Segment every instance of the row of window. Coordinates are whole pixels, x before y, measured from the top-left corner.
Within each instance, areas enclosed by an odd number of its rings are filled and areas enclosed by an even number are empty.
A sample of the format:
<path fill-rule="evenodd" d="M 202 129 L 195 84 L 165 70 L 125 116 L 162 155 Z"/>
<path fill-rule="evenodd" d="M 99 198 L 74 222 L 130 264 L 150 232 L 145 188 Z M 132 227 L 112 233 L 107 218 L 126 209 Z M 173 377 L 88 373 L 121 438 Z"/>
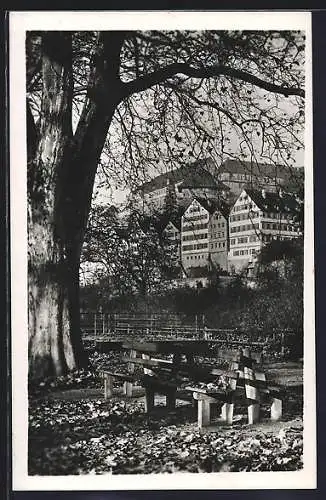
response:
<path fill-rule="evenodd" d="M 230 245 L 232 246 L 236 244 L 236 243 L 240 244 L 250 242 L 255 242 L 259 240 L 258 236 L 254 235 L 249 235 L 251 236 L 247 236 L 236 238 L 232 238 L 230 241 Z"/>
<path fill-rule="evenodd" d="M 243 220 L 251 219 L 256 218 L 259 216 L 259 212 L 247 212 L 242 214 L 232 215 L 230 217 L 230 222 L 238 221 Z"/>
<path fill-rule="evenodd" d="M 225 242 L 214 242 L 216 243 L 211 243 L 209 248 L 213 250 L 215 247 L 215 249 L 220 248 L 225 248 Z"/>
<path fill-rule="evenodd" d="M 231 227 L 230 230 L 231 233 L 240 232 L 256 229 L 260 228 L 258 223 L 252 223 L 250 224 L 243 224 L 245 225 Z"/>
<path fill-rule="evenodd" d="M 208 248 L 208 243 L 199 243 L 197 244 L 183 245 L 182 248 L 183 251 L 187 251 L 201 249 Z"/>
<path fill-rule="evenodd" d="M 247 204 L 241 205 L 236 205 L 232 208 L 232 212 L 236 212 L 245 210 L 249 210 L 253 208 L 253 204 L 251 203 Z M 241 200 L 240 198 L 239 200 Z"/>
<path fill-rule="evenodd" d="M 207 223 L 200 223 L 198 224 L 184 224 L 182 228 L 183 232 L 199 230 L 203 229 L 207 229 L 208 225 Z"/>
<path fill-rule="evenodd" d="M 224 238 L 225 236 L 225 232 L 220 232 L 216 233 L 211 233 L 211 237 L 216 239 L 217 238 Z"/>
<path fill-rule="evenodd" d="M 264 218 L 278 219 L 278 220 L 282 219 L 286 219 L 288 218 L 288 214 L 280 213 L 282 212 L 273 213 L 275 212 L 264 212 L 263 215 Z"/>
<path fill-rule="evenodd" d="M 206 231 L 205 233 L 193 234 L 183 236 L 182 239 L 184 241 L 191 241 L 201 239 L 207 239 L 208 235 Z"/>
<path fill-rule="evenodd" d="M 293 236 L 282 236 L 273 234 L 265 234 L 263 235 L 262 236 L 262 241 L 265 242 L 269 242 L 272 240 L 289 240 L 296 239 L 291 237 Z"/>
<path fill-rule="evenodd" d="M 186 260 L 190 260 L 203 259 L 207 259 L 207 254 L 201 254 L 197 255 L 194 255 L 186 256 Z"/>
<path fill-rule="evenodd" d="M 256 249 L 250 248 L 252 249 L 235 250 L 233 252 L 233 256 L 238 256 L 251 255 L 255 255 L 256 253 Z"/>
<path fill-rule="evenodd" d="M 296 231 L 296 230 L 293 226 L 282 223 L 276 223 L 262 222 L 262 229 L 282 230 L 285 231 Z"/>
<path fill-rule="evenodd" d="M 223 222 L 219 223 L 215 224 L 216 223 L 211 224 L 211 228 L 214 229 L 219 228 L 223 228 L 225 227 L 225 223 Z"/>

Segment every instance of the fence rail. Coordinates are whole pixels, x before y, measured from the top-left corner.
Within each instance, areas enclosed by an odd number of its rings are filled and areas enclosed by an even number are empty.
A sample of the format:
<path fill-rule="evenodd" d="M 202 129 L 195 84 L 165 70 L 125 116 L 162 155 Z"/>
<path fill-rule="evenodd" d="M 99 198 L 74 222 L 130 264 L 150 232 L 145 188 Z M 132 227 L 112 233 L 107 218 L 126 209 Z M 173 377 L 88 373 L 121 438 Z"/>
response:
<path fill-rule="evenodd" d="M 175 315 L 157 314 L 150 315 L 140 314 L 136 315 L 128 314 L 111 314 L 95 311 L 81 312 L 81 324 L 84 340 L 113 339 L 131 337 L 139 337 L 149 339 L 179 338 L 205 339 L 209 340 L 232 343 L 233 344 L 247 342 L 264 345 L 267 339 L 272 340 L 283 351 L 294 333 L 289 330 L 275 330 L 268 332 L 257 329 L 253 329 L 249 331 L 243 331 L 232 328 L 206 328 L 204 316 L 194 316 L 192 324 L 183 323 L 181 318 Z"/>

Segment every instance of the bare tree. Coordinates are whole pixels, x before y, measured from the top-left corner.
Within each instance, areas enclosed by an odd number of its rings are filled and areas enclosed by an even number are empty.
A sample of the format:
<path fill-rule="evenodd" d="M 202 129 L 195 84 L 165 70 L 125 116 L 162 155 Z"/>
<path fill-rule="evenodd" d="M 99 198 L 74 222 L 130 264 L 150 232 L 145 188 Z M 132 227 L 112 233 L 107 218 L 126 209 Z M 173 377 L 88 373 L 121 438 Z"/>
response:
<path fill-rule="evenodd" d="M 122 216 L 114 206 L 95 206 L 90 214 L 81 257 L 82 268 L 89 268 L 89 281 L 110 283 L 112 294 L 118 296 L 138 294 L 144 296 L 152 292 L 163 291 L 166 277 L 172 266 L 173 249 L 162 233 L 159 218 L 145 216 L 132 206 Z"/>
<path fill-rule="evenodd" d="M 150 168 L 156 168 L 166 161 L 174 163 L 185 155 L 196 156 L 210 149 L 217 155 L 233 154 L 234 145 L 229 149 L 230 134 L 236 132 L 236 148 L 254 159 L 256 155 L 291 164 L 293 150 L 301 147 L 300 130 L 303 124 L 303 34 L 296 32 L 179 32 L 56 32 L 27 33 L 28 202 L 29 272 L 29 367 L 31 376 L 59 374 L 86 363 L 81 341 L 79 319 L 79 269 L 81 249 L 90 209 L 95 176 L 99 164 L 106 164 L 106 176 L 116 175 L 127 181 L 145 176 Z M 289 103 L 282 109 L 285 98 Z M 106 152 L 101 158 L 106 143 Z"/>

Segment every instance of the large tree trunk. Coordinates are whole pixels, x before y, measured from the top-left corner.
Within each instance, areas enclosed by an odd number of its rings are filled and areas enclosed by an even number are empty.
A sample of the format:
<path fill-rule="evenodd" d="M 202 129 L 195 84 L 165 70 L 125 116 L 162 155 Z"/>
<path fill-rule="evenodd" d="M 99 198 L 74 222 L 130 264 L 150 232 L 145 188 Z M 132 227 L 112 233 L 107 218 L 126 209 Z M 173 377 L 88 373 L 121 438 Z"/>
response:
<path fill-rule="evenodd" d="M 73 89 L 72 76 L 71 34 L 59 32 L 48 32 L 43 37 L 42 55 L 43 59 L 42 69 L 43 85 L 41 123 L 37 149 L 29 144 L 28 190 L 29 194 L 28 228 L 29 250 L 29 374 L 32 378 L 63 374 L 72 369 L 87 365 L 87 358 L 83 349 L 80 326 L 79 287 L 79 274 L 80 254 L 89 213 L 96 169 L 114 111 L 119 101 L 118 75 L 114 65 L 103 64 L 104 58 L 118 59 L 123 37 L 113 33 L 105 35 L 99 42 L 89 83 L 89 91 L 75 136 L 71 133 L 72 93 Z M 109 98 L 102 100 L 111 82 L 112 91 Z M 28 138 L 35 137 L 35 130 Z M 32 117 L 28 114 L 28 122 Z"/>

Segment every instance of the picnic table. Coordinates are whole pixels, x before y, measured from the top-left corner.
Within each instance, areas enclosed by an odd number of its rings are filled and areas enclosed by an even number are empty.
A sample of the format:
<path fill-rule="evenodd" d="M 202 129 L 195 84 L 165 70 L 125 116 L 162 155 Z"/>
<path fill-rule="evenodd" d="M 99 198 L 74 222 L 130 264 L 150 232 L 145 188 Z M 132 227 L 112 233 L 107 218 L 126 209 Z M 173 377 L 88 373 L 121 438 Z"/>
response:
<path fill-rule="evenodd" d="M 133 393 L 133 384 L 138 381 L 145 389 L 145 410 L 148 414 L 154 408 L 155 394 L 162 394 L 166 396 L 166 406 L 170 409 L 175 407 L 178 389 L 182 386 L 187 393 L 192 395 L 193 401 L 198 407 L 198 426 L 202 427 L 210 424 L 211 405 L 218 403 L 222 404 L 221 413 L 221 419 L 232 424 L 234 403 L 239 398 L 246 401 L 248 408 L 248 423 L 252 424 L 259 420 L 259 411 L 261 398 L 264 393 L 273 395 L 271 410 L 271 418 L 275 420 L 279 419 L 282 413 L 282 402 L 280 398 L 278 388 L 271 389 L 267 384 L 265 375 L 261 367 L 261 356 L 256 353 L 251 353 L 249 349 L 241 349 L 236 351 L 219 349 L 215 357 L 228 361 L 228 368 L 220 368 L 216 365 L 209 365 L 195 361 L 195 355 L 211 355 L 210 341 L 188 339 L 184 340 L 163 340 L 141 342 L 137 341 L 124 341 L 120 344 L 122 349 L 129 352 L 129 356 L 123 356 L 121 361 L 127 365 L 128 369 L 127 373 L 121 373 L 113 372 L 108 369 L 102 369 L 105 386 L 105 397 L 110 397 L 113 392 L 113 378 L 124 381 L 124 394 L 130 397 Z M 142 374 L 135 373 L 135 366 L 140 366 Z M 162 355 L 166 358 L 156 357 Z"/>

